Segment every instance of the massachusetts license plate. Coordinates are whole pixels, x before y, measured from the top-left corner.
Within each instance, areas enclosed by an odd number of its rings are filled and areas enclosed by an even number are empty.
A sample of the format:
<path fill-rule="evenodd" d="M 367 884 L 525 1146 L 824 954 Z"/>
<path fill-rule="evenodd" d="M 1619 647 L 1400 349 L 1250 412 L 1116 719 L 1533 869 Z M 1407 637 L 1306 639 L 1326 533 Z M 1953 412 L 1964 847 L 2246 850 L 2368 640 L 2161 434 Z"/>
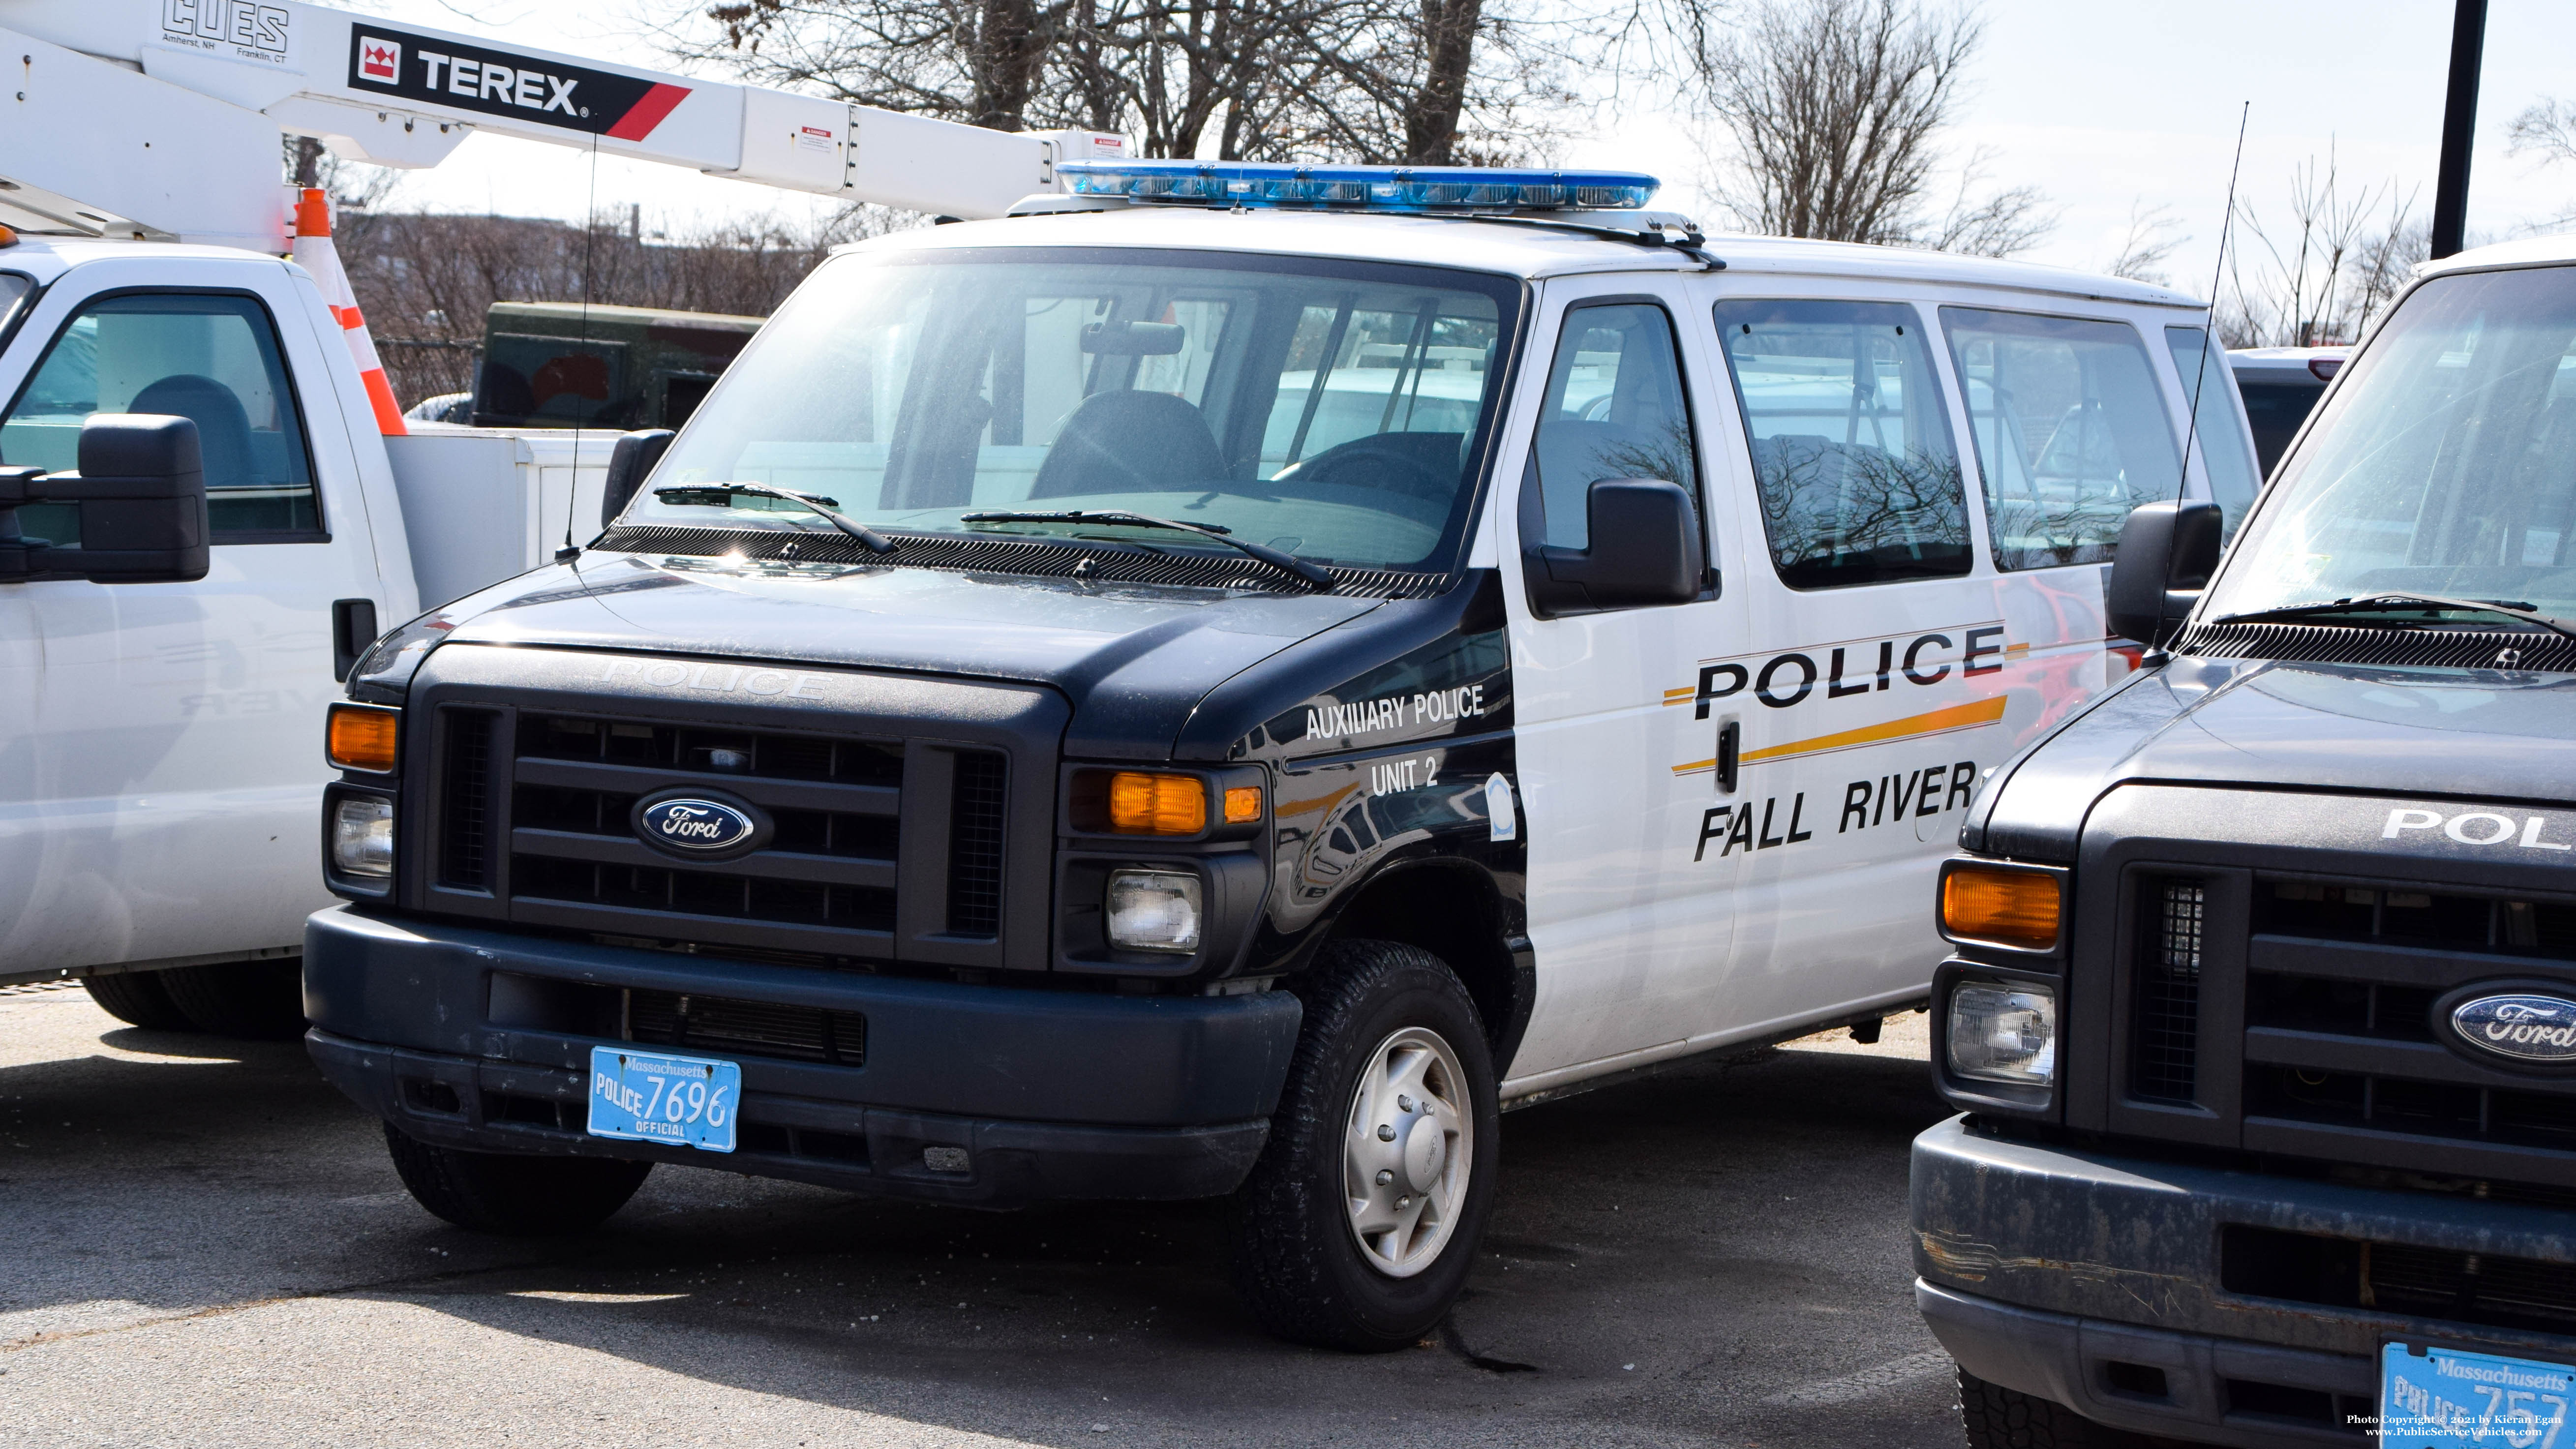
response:
<path fill-rule="evenodd" d="M 741 1082 L 740 1065 L 726 1061 L 593 1047 L 587 1131 L 594 1135 L 730 1153 L 735 1150 Z"/>
<path fill-rule="evenodd" d="M 2386 1449 L 2436 1449 L 2472 1445 L 2517 1449 L 2576 1449 L 2576 1430 L 2570 1430 L 2571 1403 L 2576 1403 L 2576 1367 L 2395 1342 L 2384 1345 L 2378 1443 Z"/>

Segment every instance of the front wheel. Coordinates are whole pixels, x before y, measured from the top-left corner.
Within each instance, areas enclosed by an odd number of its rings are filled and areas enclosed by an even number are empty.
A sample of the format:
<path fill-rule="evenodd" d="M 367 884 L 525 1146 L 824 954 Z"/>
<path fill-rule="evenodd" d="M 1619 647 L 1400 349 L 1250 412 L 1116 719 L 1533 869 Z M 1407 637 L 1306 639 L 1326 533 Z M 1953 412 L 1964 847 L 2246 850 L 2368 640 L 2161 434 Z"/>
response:
<path fill-rule="evenodd" d="M 1967 1449 L 2191 1449 L 2178 1441 L 2131 1433 L 2084 1418 L 2066 1406 L 1985 1381 L 1962 1369 L 1959 1374 L 1962 1419 Z"/>
<path fill-rule="evenodd" d="M 442 1147 L 417 1141 L 388 1122 L 383 1126 L 388 1148 L 403 1184 L 423 1207 L 444 1220 L 469 1230 L 507 1236 L 534 1237 L 580 1232 L 596 1226 L 622 1207 L 641 1186 L 653 1163 L 604 1158 L 487 1153 Z"/>
<path fill-rule="evenodd" d="M 1473 999 L 1442 961 L 1417 947 L 1350 940 L 1329 945 L 1312 976 L 1295 986 L 1306 1013 L 1264 1153 L 1234 1200 L 1234 1267 L 1239 1289 L 1265 1329 L 1294 1341 L 1363 1352 L 1410 1347 L 1446 1315 L 1463 1287 L 1488 1212 L 1497 1171 L 1498 1115 L 1495 1072 Z"/>

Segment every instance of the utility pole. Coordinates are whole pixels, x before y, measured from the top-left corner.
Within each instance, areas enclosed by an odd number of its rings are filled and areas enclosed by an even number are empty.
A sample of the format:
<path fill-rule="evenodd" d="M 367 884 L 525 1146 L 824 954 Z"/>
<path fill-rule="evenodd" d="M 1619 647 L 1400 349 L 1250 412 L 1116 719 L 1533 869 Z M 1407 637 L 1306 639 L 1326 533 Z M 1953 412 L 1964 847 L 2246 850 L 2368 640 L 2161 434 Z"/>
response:
<path fill-rule="evenodd" d="M 2473 135 L 2487 7 L 2486 0 L 2456 0 L 2444 121 L 2436 189 L 2430 226 L 2430 255 L 2438 260 L 2463 249 Z"/>

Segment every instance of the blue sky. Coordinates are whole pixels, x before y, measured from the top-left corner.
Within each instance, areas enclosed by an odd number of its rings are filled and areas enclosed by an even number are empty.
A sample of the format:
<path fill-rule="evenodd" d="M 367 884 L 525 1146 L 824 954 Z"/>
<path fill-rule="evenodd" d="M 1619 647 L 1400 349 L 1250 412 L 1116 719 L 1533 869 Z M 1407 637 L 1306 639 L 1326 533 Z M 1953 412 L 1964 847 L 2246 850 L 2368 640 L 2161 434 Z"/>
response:
<path fill-rule="evenodd" d="M 2117 4 L 2070 0 L 1985 0 L 1986 43 L 1950 145 L 1957 155 L 1988 147 L 1992 182 L 2037 185 L 2061 214 L 2060 226 L 2030 257 L 2090 269 L 2116 253 L 2134 207 L 2166 206 L 2189 238 L 2167 264 L 2176 284 L 2197 295 L 2208 289 L 2240 104 L 2252 101 L 2240 191 L 2262 215 L 2285 219 L 2292 168 L 2334 146 L 2346 190 L 2392 183 L 2417 190 L 2416 215 L 2429 211 L 2440 132 L 2451 0 L 2178 0 Z M 2557 0 L 2492 0 L 2470 210 L 2470 232 L 2503 235 L 2576 209 L 2576 163 L 2547 167 L 2505 155 L 2506 126 L 2515 112 L 2544 95 L 2576 96 L 2576 6 Z M 577 215 L 592 181 L 581 153 L 478 135 L 435 171 L 410 175 L 395 203 L 537 215 Z M 553 0 L 418 0 L 395 7 L 417 23 L 638 64 L 668 67 L 637 0 L 606 4 Z M 1683 108 L 1652 87 L 1630 86 L 1562 156 L 1568 163 L 1634 166 L 1666 177 L 1665 202 L 1715 219 L 1697 185 L 1709 154 Z M 640 202 L 648 215 L 684 219 L 732 211 L 802 213 L 814 204 L 802 198 L 634 162 L 603 161 L 595 185 L 603 210 Z"/>

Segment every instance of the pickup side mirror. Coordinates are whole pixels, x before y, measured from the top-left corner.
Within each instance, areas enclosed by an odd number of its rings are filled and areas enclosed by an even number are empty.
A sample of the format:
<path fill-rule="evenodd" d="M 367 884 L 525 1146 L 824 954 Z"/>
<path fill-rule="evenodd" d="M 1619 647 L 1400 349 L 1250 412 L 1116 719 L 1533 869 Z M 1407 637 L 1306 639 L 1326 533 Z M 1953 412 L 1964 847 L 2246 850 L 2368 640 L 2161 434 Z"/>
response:
<path fill-rule="evenodd" d="M 1541 545 L 1527 548 L 1526 561 L 1534 611 L 1546 615 L 1621 607 L 1679 604 L 1698 598 L 1703 574 L 1699 525 L 1688 489 L 1661 478 L 1595 480 L 1587 492 L 1588 547 L 1579 550 Z"/>
<path fill-rule="evenodd" d="M 666 451 L 676 432 L 668 429 L 651 429 L 621 434 L 615 442 L 604 480 L 600 519 L 602 528 L 612 525 Z"/>
<path fill-rule="evenodd" d="M 189 582 L 204 578 L 210 566 L 210 527 L 198 429 L 187 417 L 152 414 L 94 414 L 85 422 L 78 444 L 78 472 L 50 474 L 31 468 L 0 468 L 0 582 L 76 578 L 102 583 Z M 31 503 L 73 504 L 80 510 L 81 543 L 75 548 L 20 536 L 16 509 Z"/>
<path fill-rule="evenodd" d="M 2131 511 L 2124 522 L 2105 589 L 2106 618 L 2112 633 L 2153 646 L 2161 645 L 2192 608 L 2220 562 L 2223 512 L 2217 504 L 2205 501 L 2169 501 L 2145 504 Z"/>

